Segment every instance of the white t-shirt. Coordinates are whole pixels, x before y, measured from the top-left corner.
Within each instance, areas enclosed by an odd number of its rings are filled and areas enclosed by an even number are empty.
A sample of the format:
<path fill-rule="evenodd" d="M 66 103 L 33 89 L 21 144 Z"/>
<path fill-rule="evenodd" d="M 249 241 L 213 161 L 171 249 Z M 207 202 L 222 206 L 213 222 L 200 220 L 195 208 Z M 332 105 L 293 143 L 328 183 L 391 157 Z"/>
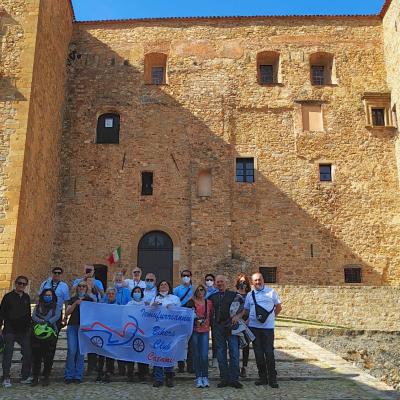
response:
<path fill-rule="evenodd" d="M 125 279 L 125 282 L 130 291 L 131 291 L 137 286 L 143 289 L 147 288 L 146 287 L 145 281 L 141 280 L 137 281 L 133 279 Z"/>
<path fill-rule="evenodd" d="M 249 317 L 249 327 L 265 329 L 274 329 L 275 325 L 275 312 L 270 314 L 267 319 L 264 323 L 259 322 L 256 317 L 255 306 L 252 295 L 252 290 L 246 296 L 244 308 L 247 310 L 250 310 Z M 269 312 L 275 306 L 281 303 L 277 293 L 274 289 L 265 286 L 261 291 L 254 290 L 257 304 L 262 307 Z"/>
<path fill-rule="evenodd" d="M 127 303 L 127 305 L 144 305 L 144 302 L 142 298 L 140 301 L 132 300 Z"/>
<path fill-rule="evenodd" d="M 153 302 L 155 297 L 156 297 L 157 293 L 157 288 L 155 287 L 152 289 L 144 289 L 143 294 L 144 292 L 144 296 L 142 300 L 146 303 L 151 304 L 149 303 Z"/>
<path fill-rule="evenodd" d="M 177 306 L 181 306 L 181 304 L 180 299 L 176 296 L 172 294 L 169 294 L 165 296 L 158 294 L 155 298 L 153 302 L 151 304 L 157 303 L 161 303 L 160 305 L 164 306 L 165 307 L 170 305 Z"/>

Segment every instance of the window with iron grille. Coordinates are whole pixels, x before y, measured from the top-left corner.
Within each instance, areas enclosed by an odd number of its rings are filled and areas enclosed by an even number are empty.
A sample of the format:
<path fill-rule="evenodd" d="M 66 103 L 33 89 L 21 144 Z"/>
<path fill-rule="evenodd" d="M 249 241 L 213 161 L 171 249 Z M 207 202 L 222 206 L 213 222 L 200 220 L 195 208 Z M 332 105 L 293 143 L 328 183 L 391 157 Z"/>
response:
<path fill-rule="evenodd" d="M 141 194 L 145 196 L 153 195 L 153 172 L 142 172 L 142 185 Z"/>
<path fill-rule="evenodd" d="M 385 126 L 385 109 L 383 108 L 372 108 L 372 120 L 373 126 Z"/>
<path fill-rule="evenodd" d="M 151 74 L 151 78 L 152 84 L 158 85 L 162 85 L 164 82 L 164 67 L 152 67 Z"/>
<path fill-rule="evenodd" d="M 236 161 L 236 182 L 251 183 L 255 182 L 254 181 L 254 158 L 237 158 Z"/>
<path fill-rule="evenodd" d="M 96 143 L 101 144 L 118 144 L 119 142 L 120 118 L 118 114 L 107 113 L 100 116 L 98 119 L 96 134 Z"/>
<path fill-rule="evenodd" d="M 274 83 L 274 76 L 273 65 L 261 65 L 259 66 L 260 82 L 262 84 L 270 84 Z"/>
<path fill-rule="evenodd" d="M 345 283 L 361 283 L 361 268 L 359 267 L 345 267 L 344 270 Z"/>
<path fill-rule="evenodd" d="M 315 85 L 324 85 L 325 82 L 324 77 L 324 73 L 325 67 L 323 66 L 318 66 L 314 65 L 311 67 L 312 77 L 312 84 Z"/>
<path fill-rule="evenodd" d="M 325 182 L 323 181 L 327 182 L 332 181 L 332 165 L 330 164 L 320 164 L 319 167 L 319 171 L 320 181 Z"/>
<path fill-rule="evenodd" d="M 260 266 L 259 271 L 262 275 L 265 283 L 276 283 L 277 281 L 277 267 L 261 267 Z"/>

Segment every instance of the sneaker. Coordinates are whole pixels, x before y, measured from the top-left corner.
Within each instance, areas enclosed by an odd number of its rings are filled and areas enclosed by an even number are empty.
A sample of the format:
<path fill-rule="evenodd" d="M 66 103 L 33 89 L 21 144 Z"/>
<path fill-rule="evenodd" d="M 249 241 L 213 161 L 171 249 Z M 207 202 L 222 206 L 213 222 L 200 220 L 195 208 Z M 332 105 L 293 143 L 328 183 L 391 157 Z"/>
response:
<path fill-rule="evenodd" d="M 50 384 L 50 382 L 49 377 L 43 377 L 43 379 L 41 381 L 43 387 L 49 386 Z"/>
<path fill-rule="evenodd" d="M 40 380 L 36 377 L 34 377 L 31 383 L 32 388 L 33 387 L 38 385 L 39 381 Z"/>
<path fill-rule="evenodd" d="M 103 375 L 99 374 L 96 379 L 95 382 L 100 383 L 102 382 L 102 376 Z"/>
<path fill-rule="evenodd" d="M 25 379 L 23 379 L 19 382 L 22 384 L 31 384 L 33 380 L 33 377 L 28 377 Z"/>
<path fill-rule="evenodd" d="M 10 379 L 11 378 L 8 378 L 4 379 L 2 384 L 4 388 L 11 388 L 12 386 Z"/>
<path fill-rule="evenodd" d="M 73 383 L 73 379 L 64 379 L 64 383 L 66 384 L 70 384 Z"/>
<path fill-rule="evenodd" d="M 242 367 L 240 373 L 240 377 L 245 378 L 247 377 L 247 374 L 246 367 Z"/>
<path fill-rule="evenodd" d="M 195 386 L 197 388 L 203 388 L 203 380 L 200 376 L 199 378 L 196 378 L 195 383 L 196 381 Z"/>
<path fill-rule="evenodd" d="M 277 383 L 276 379 L 271 379 L 273 380 L 269 380 L 269 386 L 272 388 L 279 388 L 279 384 Z"/>
<path fill-rule="evenodd" d="M 163 382 L 159 381 L 154 381 L 153 386 L 153 387 L 158 388 L 162 386 L 163 386 Z"/>
<path fill-rule="evenodd" d="M 202 378 L 203 382 L 203 386 L 204 388 L 208 388 L 209 386 L 209 381 L 207 377 L 204 377 Z"/>

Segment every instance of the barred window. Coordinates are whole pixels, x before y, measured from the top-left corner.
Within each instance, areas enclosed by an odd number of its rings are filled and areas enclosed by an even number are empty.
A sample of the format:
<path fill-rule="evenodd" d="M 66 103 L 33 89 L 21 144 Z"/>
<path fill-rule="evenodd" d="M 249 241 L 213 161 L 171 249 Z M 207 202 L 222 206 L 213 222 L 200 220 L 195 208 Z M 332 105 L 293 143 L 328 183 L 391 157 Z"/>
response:
<path fill-rule="evenodd" d="M 142 186 L 141 193 L 144 197 L 145 196 L 153 195 L 153 172 L 142 172 Z"/>
<path fill-rule="evenodd" d="M 251 183 L 255 182 L 254 181 L 254 158 L 237 158 L 236 161 L 236 182 Z"/>
<path fill-rule="evenodd" d="M 385 109 L 383 108 L 372 108 L 372 118 L 373 126 L 385 126 Z"/>
<path fill-rule="evenodd" d="M 151 76 L 151 78 L 152 84 L 156 85 L 160 85 L 164 83 L 164 67 L 152 67 Z"/>
<path fill-rule="evenodd" d="M 325 68 L 324 66 L 320 66 L 314 65 L 311 67 L 312 73 L 312 84 L 315 85 L 324 85 L 325 83 L 324 75 L 325 73 Z"/>
<path fill-rule="evenodd" d="M 263 84 L 270 84 L 274 83 L 274 76 L 273 65 L 261 65 L 259 66 L 260 72 L 259 70 L 260 78 L 260 83 Z"/>
<path fill-rule="evenodd" d="M 328 182 L 332 181 L 332 165 L 330 164 L 321 164 L 320 163 L 319 168 L 320 181 L 324 182 Z"/>
<path fill-rule="evenodd" d="M 265 283 L 276 283 L 277 281 L 277 267 L 261 267 L 260 266 L 259 271 L 262 275 Z"/>
<path fill-rule="evenodd" d="M 359 267 L 345 267 L 344 270 L 345 283 L 361 283 L 361 268 Z"/>

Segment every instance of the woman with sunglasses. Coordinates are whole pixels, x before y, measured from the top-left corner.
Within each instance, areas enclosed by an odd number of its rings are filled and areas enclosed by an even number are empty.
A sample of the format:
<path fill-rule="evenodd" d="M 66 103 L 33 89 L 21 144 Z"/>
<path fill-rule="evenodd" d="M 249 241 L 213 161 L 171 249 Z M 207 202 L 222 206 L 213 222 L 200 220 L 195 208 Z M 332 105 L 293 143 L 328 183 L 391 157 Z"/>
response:
<path fill-rule="evenodd" d="M 181 304 L 179 298 L 172 293 L 172 285 L 167 281 L 163 280 L 158 284 L 157 291 L 157 295 L 154 299 L 151 304 L 152 307 L 156 307 L 165 306 L 163 307 L 180 306 Z M 154 366 L 153 372 L 155 381 L 154 380 L 153 387 L 157 387 L 157 388 L 163 385 L 164 379 L 164 373 L 166 378 L 166 387 L 173 387 L 173 377 L 174 373 L 173 371 L 173 367 L 164 367 Z"/>
<path fill-rule="evenodd" d="M 190 307 L 194 309 L 196 317 L 195 318 L 194 328 L 191 340 L 192 350 L 196 380 L 196 387 L 199 388 L 209 387 L 208 374 L 208 351 L 210 322 L 210 318 L 212 311 L 212 305 L 211 301 L 206 299 L 206 289 L 203 285 L 199 285 L 195 291 L 192 299 L 187 303 L 187 307 Z"/>
<path fill-rule="evenodd" d="M 41 381 L 43 386 L 49 386 L 49 378 L 52 367 L 57 344 L 58 332 L 57 322 L 60 320 L 61 312 L 57 305 L 57 295 L 53 289 L 44 289 L 39 296 L 39 300 L 32 314 L 33 325 L 32 344 L 32 373 L 33 377 L 32 386 L 38 385 L 42 361 L 43 359 L 43 378 Z"/>
<path fill-rule="evenodd" d="M 66 384 L 75 383 L 81 383 L 84 369 L 84 356 L 80 354 L 78 335 L 80 323 L 80 305 L 82 301 L 93 301 L 93 299 L 88 296 L 88 286 L 86 282 L 82 280 L 78 284 L 76 288 L 76 295 L 72 297 L 65 313 L 64 322 L 65 323 L 68 316 L 70 316 L 67 328 L 67 348 L 68 346 L 66 365 L 64 375 L 64 381 Z"/>

